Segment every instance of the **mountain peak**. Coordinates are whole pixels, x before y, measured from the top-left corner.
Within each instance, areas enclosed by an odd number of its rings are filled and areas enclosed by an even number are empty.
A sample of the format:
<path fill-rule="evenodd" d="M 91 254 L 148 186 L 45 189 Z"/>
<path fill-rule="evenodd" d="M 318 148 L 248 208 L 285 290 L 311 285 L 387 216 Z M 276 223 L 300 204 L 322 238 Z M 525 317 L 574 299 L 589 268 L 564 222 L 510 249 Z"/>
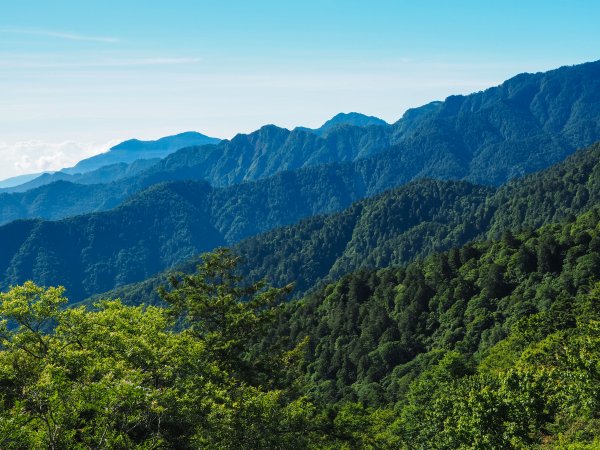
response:
<path fill-rule="evenodd" d="M 81 161 L 72 168 L 62 170 L 66 173 L 82 173 L 91 171 L 107 165 L 123 162 L 130 163 L 139 159 L 147 159 L 162 158 L 182 148 L 186 147 L 219 143 L 219 139 L 209 137 L 197 132 L 189 131 L 178 134 L 161 138 L 157 140 L 144 141 L 137 139 L 133 139 L 127 140 L 116 145 L 106 152 Z"/>
<path fill-rule="evenodd" d="M 388 124 L 383 120 L 374 116 L 369 116 L 355 112 L 351 112 L 347 113 L 339 113 L 324 123 L 319 129 L 321 132 L 326 131 L 334 127 L 342 125 L 361 126 L 378 125 L 383 126 Z"/>
<path fill-rule="evenodd" d="M 342 113 L 337 114 L 333 117 L 325 122 L 322 126 L 316 129 L 312 129 L 305 127 L 297 127 L 296 130 L 311 132 L 321 136 L 328 133 L 335 128 L 342 126 L 356 126 L 360 127 L 371 126 L 386 126 L 389 124 L 381 119 L 374 116 L 369 116 L 356 112 Z"/>
<path fill-rule="evenodd" d="M 151 148 L 168 147 L 170 148 L 174 146 L 182 145 L 182 147 L 188 145 L 195 145 L 199 142 L 210 141 L 218 141 L 218 139 L 211 138 L 203 134 L 193 131 L 185 132 L 163 137 L 156 140 L 150 140 L 130 139 L 122 142 L 112 147 L 109 151 L 132 151 L 145 150 L 149 147 Z"/>

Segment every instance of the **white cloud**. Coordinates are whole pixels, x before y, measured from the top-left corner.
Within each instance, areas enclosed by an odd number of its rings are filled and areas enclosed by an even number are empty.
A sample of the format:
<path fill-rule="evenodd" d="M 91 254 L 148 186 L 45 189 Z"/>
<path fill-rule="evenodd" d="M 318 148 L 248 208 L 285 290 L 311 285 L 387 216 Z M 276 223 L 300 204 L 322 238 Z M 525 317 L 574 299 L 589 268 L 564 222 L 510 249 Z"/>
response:
<path fill-rule="evenodd" d="M 68 141 L 57 143 L 52 143 L 36 140 L 11 143 L 0 143 L 0 179 L 5 179 L 17 175 L 49 171 L 53 171 L 72 166 L 81 160 L 108 150 L 115 142 L 103 143 L 80 143 L 72 141 Z"/>
<path fill-rule="evenodd" d="M 84 35 L 73 33 L 46 30 L 23 28 L 1 28 L 0 32 L 5 33 L 26 35 L 48 37 L 76 41 L 87 41 L 109 43 L 116 43 L 120 41 L 119 39 L 114 37 L 94 36 Z"/>

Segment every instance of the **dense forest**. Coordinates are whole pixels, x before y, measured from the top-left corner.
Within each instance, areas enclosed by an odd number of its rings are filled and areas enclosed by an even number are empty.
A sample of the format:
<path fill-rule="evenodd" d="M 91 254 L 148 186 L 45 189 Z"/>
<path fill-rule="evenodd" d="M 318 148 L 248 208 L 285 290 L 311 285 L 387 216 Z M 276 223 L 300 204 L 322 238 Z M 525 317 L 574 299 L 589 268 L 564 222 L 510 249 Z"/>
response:
<path fill-rule="evenodd" d="M 564 161 L 545 170 L 510 182 L 496 190 L 463 182 L 420 180 L 355 203 L 345 210 L 329 215 L 311 217 L 291 226 L 279 228 L 244 240 L 232 248 L 242 257 L 241 272 L 255 280 L 264 278 L 278 287 L 294 282 L 296 295 L 300 295 L 327 281 L 333 281 L 345 274 L 361 268 L 379 268 L 404 264 L 433 253 L 464 245 L 471 240 L 498 237 L 504 230 L 534 229 L 542 225 L 580 215 L 600 202 L 600 143 L 575 153 Z M 157 303 L 156 288 L 166 280 L 167 275 L 163 273 L 139 283 L 118 287 L 103 295 L 113 298 L 122 298 L 128 305 L 143 302 Z M 192 272 L 197 261 L 195 257 L 177 266 L 177 270 Z"/>
<path fill-rule="evenodd" d="M 597 98 L 600 63 L 591 63 L 538 74 L 518 76 L 493 89 L 463 97 L 455 97 L 408 112 L 397 124 L 357 126 L 340 123 L 321 135 L 309 130 L 287 130 L 268 125 L 255 132 L 213 145 L 180 149 L 134 177 L 103 184 L 83 185 L 62 181 L 21 193 L 0 194 L 0 222 L 35 216 L 69 217 L 59 222 L 24 223 L 15 234 L 12 224 L 0 228 L 0 241 L 9 241 L 11 250 L 0 256 L 0 272 L 3 276 L 2 288 L 31 279 L 45 285 L 64 284 L 75 301 L 130 283 L 142 281 L 197 254 L 311 217 L 343 210 L 353 202 L 376 195 L 417 178 L 462 179 L 496 185 L 518 175 L 541 169 L 573 152 L 575 148 L 599 139 Z M 444 247 L 427 244 L 439 230 L 430 230 L 424 225 L 403 237 L 405 249 L 390 257 L 392 240 L 387 248 L 373 249 L 366 262 L 403 263 L 418 255 L 466 243 L 467 231 Z M 348 256 L 330 274 L 336 276 L 358 267 L 347 265 L 350 260 L 361 261 L 362 253 Z M 488 204 L 489 213 L 506 207 L 500 196 Z M 593 203 L 582 189 L 576 200 L 583 205 Z M 562 212 L 549 209 L 533 225 L 545 223 L 545 217 Z M 504 217 L 538 213 L 526 209 L 507 213 Z M 306 281 L 306 287 L 329 275 L 328 271 Z M 507 197 L 520 197 L 509 183 L 504 192 Z M 302 273 L 291 273 L 287 280 L 302 283 Z M 205 181 L 189 182 L 200 178 L 222 187 L 206 187 Z M 79 255 L 72 252 L 70 242 L 78 242 Z M 77 217 L 83 211 L 111 210 Z M 56 234 L 69 237 L 49 244 Z M 427 248 L 420 252 L 420 238 Z"/>
<path fill-rule="evenodd" d="M 95 446 L 118 448 L 485 448 L 594 449 L 600 444 L 600 284 L 600 211 L 595 209 L 573 220 L 523 233 L 505 232 L 500 240 L 476 242 L 400 268 L 356 272 L 301 300 L 282 303 L 292 287 L 270 288 L 263 283 L 247 283 L 234 272 L 239 258 L 225 250 L 204 256 L 196 274 L 171 277 L 172 289 L 160 291 L 167 307 L 125 306 L 117 301 L 99 301 L 92 310 L 82 307 L 65 309 L 62 288 L 43 289 L 29 282 L 1 295 L 2 324 L 0 362 L 3 390 L 0 425 L 4 448 L 73 448 Z"/>
<path fill-rule="evenodd" d="M 222 141 L 192 132 L 150 141 L 129 140 L 61 172 L 45 174 L 0 193 L 0 449 L 381 449 L 483 449 L 596 450 L 600 443 L 600 61 L 541 73 L 519 75 L 493 88 L 408 110 L 396 124 L 356 113 L 338 114 L 318 128 L 285 129 L 272 125 Z"/>

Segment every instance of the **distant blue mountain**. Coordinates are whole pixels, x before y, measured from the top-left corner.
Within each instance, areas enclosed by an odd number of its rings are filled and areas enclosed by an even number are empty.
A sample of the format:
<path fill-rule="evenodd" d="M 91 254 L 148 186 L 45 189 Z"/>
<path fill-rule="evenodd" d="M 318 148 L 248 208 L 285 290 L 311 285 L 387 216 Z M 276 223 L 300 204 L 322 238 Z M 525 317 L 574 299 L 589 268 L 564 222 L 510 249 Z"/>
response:
<path fill-rule="evenodd" d="M 21 193 L 54 183 L 60 181 L 67 181 L 73 183 L 86 185 L 97 184 L 106 184 L 126 178 L 132 177 L 146 170 L 159 162 L 161 158 L 155 158 L 151 159 L 139 159 L 129 164 L 124 162 L 103 166 L 97 169 L 87 172 L 70 174 L 62 171 L 51 173 L 44 173 L 29 181 L 10 187 L 0 188 L 0 193 Z"/>
<path fill-rule="evenodd" d="M 219 139 L 206 136 L 196 132 L 187 132 L 165 137 L 154 141 L 142 141 L 135 139 L 127 140 L 113 147 L 108 151 L 81 161 L 76 166 L 56 172 L 48 172 L 23 175 L 0 181 L 0 192 L 22 192 L 49 184 L 56 181 L 68 181 L 80 184 L 108 183 L 126 177 L 130 177 L 151 166 L 161 159 L 180 149 L 191 146 L 199 146 L 219 143 Z"/>
<path fill-rule="evenodd" d="M 125 141 L 113 147 L 108 151 L 81 161 L 72 168 L 63 169 L 62 172 L 69 174 L 83 173 L 98 169 L 104 166 L 122 163 L 131 163 L 137 160 L 144 159 L 164 158 L 179 149 L 190 146 L 198 146 L 218 143 L 220 139 L 209 137 L 200 133 L 194 132 L 186 132 L 176 135 L 164 137 L 160 139 L 152 141 L 144 141 L 133 139 Z"/>
<path fill-rule="evenodd" d="M 32 174 L 26 174 L 8 178 L 0 181 L 0 189 L 10 188 L 21 185 L 30 181 L 38 177 L 48 173 L 36 173 Z"/>

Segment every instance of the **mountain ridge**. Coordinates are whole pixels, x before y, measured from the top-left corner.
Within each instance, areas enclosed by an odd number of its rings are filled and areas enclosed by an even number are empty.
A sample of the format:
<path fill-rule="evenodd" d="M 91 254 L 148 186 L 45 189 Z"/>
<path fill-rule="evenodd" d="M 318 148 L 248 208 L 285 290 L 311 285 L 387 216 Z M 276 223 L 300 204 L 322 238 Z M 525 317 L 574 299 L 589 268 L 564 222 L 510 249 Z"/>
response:
<path fill-rule="evenodd" d="M 74 167 L 62 169 L 62 171 L 68 174 L 81 173 L 97 169 L 103 166 L 120 162 L 131 163 L 136 160 L 143 159 L 162 158 L 175 151 L 181 148 L 196 145 L 213 144 L 221 140 L 196 132 L 185 132 L 174 135 L 167 136 L 154 140 L 143 141 L 136 139 L 131 139 L 120 143 L 110 148 L 107 152 L 96 155 L 78 162 Z"/>
<path fill-rule="evenodd" d="M 218 144 L 184 148 L 171 154 L 151 168 L 122 184 L 121 200 L 147 186 L 150 180 L 163 181 L 167 179 L 203 179 L 216 186 L 226 186 L 269 177 L 283 170 L 292 170 L 319 165 L 371 159 L 368 164 L 374 172 L 374 184 L 380 184 L 382 190 L 416 178 L 463 179 L 479 184 L 499 185 L 512 178 L 543 169 L 563 159 L 578 148 L 582 148 L 600 139 L 600 61 L 534 74 L 521 74 L 495 87 L 465 96 L 450 96 L 443 102 L 434 102 L 408 111 L 393 125 L 357 127 L 348 125 L 334 128 L 322 137 L 310 132 L 296 129 L 291 131 L 270 125 L 246 135 L 242 134 Z M 19 198 L 2 197 L 0 206 L 0 224 L 17 218 L 38 217 L 38 212 L 19 205 Z M 88 198 L 82 205 L 95 205 L 92 209 L 79 209 L 78 214 L 93 211 L 106 202 Z M 62 209 L 62 202 L 74 205 L 80 200 L 66 197 L 55 203 Z M 48 217 L 55 219 L 65 216 L 58 211 Z M 34 205 L 39 203 L 31 198 Z"/>
<path fill-rule="evenodd" d="M 240 270 L 254 280 L 265 278 L 274 285 L 283 286 L 292 282 L 296 283 L 296 296 L 328 282 L 332 282 L 347 273 L 362 269 L 374 270 L 385 267 L 402 265 L 433 253 L 464 245 L 474 239 L 498 238 L 506 230 L 534 229 L 549 223 L 564 221 L 571 216 L 585 213 L 600 202 L 600 142 L 575 154 L 566 160 L 539 173 L 534 173 L 496 189 L 452 181 L 418 180 L 375 196 L 355 202 L 346 209 L 335 213 L 306 218 L 295 224 L 271 230 L 243 240 L 231 248 L 245 261 Z M 135 285 L 125 286 L 105 295 L 121 298 L 130 303 L 158 300 L 154 289 L 166 280 L 163 274 Z M 438 200 L 456 189 L 465 189 L 469 185 L 474 195 L 455 198 L 454 204 Z M 194 271 L 197 257 L 179 265 L 180 271 Z M 402 201 L 414 204 L 403 213 Z M 410 225 L 410 217 L 420 217 Z M 417 198 L 427 199 L 415 203 Z"/>

